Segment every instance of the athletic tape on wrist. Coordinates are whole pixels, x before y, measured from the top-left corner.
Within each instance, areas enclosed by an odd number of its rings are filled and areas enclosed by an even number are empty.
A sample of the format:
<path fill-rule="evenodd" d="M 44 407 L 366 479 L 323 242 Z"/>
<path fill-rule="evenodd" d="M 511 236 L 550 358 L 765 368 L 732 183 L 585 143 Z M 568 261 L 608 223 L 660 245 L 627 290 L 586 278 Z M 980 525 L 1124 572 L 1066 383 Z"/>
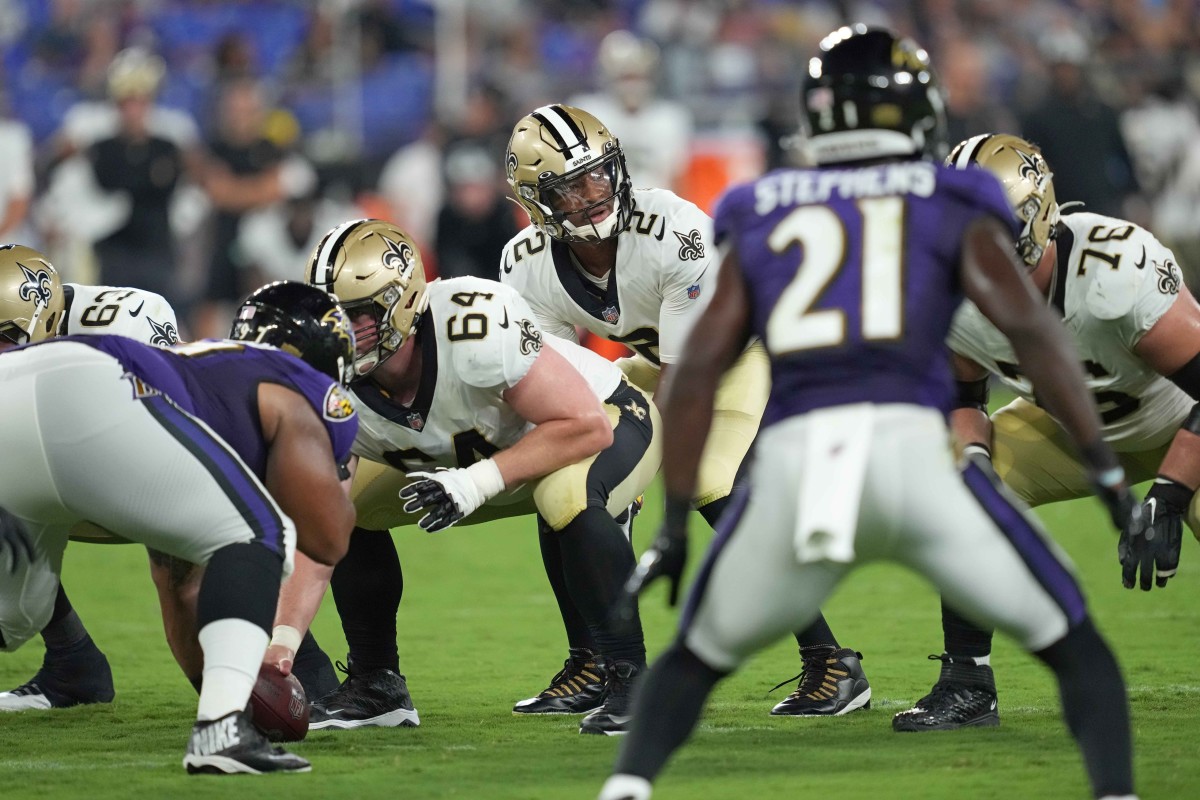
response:
<path fill-rule="evenodd" d="M 304 635 L 297 628 L 286 625 L 276 625 L 273 630 L 270 645 L 275 646 L 282 646 L 288 649 L 294 653 L 298 650 Z"/>

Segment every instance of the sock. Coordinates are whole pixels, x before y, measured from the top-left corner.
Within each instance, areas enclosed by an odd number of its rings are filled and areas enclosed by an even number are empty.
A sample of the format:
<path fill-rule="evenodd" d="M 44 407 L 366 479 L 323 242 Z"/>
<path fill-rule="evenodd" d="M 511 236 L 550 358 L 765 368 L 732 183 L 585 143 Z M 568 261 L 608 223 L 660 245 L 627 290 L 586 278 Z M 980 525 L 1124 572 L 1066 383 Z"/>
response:
<path fill-rule="evenodd" d="M 990 663 L 990 655 L 993 631 L 981 629 L 949 607 L 943 598 L 942 603 L 942 617 L 945 653 L 953 657 L 973 657 L 979 665 Z M 989 661 L 982 661 L 981 658 L 989 658 Z"/>
<path fill-rule="evenodd" d="M 600 793 L 598 800 L 649 800 L 652 788 L 650 782 L 643 778 L 637 776 L 622 774 L 613 774 L 605 783 Z"/>
<path fill-rule="evenodd" d="M 586 648 L 594 652 L 598 652 L 598 647 L 586 622 L 570 595 L 564 574 L 560 538 L 561 534 L 551 528 L 540 515 L 537 517 L 539 542 L 544 568 L 557 602 L 570 648 Z"/>
<path fill-rule="evenodd" d="M 311 702 L 322 697 L 338 688 L 339 682 L 330 658 L 319 646 L 310 630 L 304 636 L 293 661 L 293 673 L 301 683 L 307 699 Z"/>
<path fill-rule="evenodd" d="M 632 713 L 635 723 L 622 742 L 614 768 L 614 775 L 632 775 L 651 781 L 658 775 L 676 749 L 682 745 L 692 733 L 709 695 L 715 686 L 726 674 L 711 668 L 680 643 L 676 642 L 658 660 L 646 674 L 641 685 L 635 691 Z"/>
<path fill-rule="evenodd" d="M 1125 684 L 1114 656 L 1089 619 L 1085 619 L 1064 637 L 1047 648 L 1034 654 L 1053 670 L 1058 680 L 1064 718 L 1082 753 L 1095 797 L 1132 795 L 1133 789 L 1131 731 Z"/>
<path fill-rule="evenodd" d="M 620 527 L 604 508 L 588 507 L 559 533 L 564 579 L 572 600 L 589 627 L 600 651 L 609 661 L 626 660 L 641 666 L 645 664 L 645 648 L 640 620 L 635 612 L 632 620 L 620 622 L 612 618 L 611 612 L 626 579 L 636 565 L 633 552 Z"/>
<path fill-rule="evenodd" d="M 805 629 L 794 634 L 799 647 L 830 646 L 837 650 L 839 645 L 823 614 L 818 613 L 816 619 Z"/>
<path fill-rule="evenodd" d="M 397 615 L 403 592 L 403 574 L 395 544 L 389 532 L 355 528 L 351 535 L 348 552 L 334 570 L 331 580 L 331 588 L 356 674 L 382 669 L 399 672 L 397 637 Z"/>
<path fill-rule="evenodd" d="M 76 651 L 90 647 L 95 647 L 89 634 L 75 611 L 60 582 L 51 618 L 41 633 L 47 649 L 46 657 L 51 659 L 60 651 Z"/>
<path fill-rule="evenodd" d="M 726 496 L 710 502 L 707 504 L 696 509 L 706 521 L 711 528 L 715 529 L 719 519 L 728 505 L 730 498 Z"/>
<path fill-rule="evenodd" d="M 199 632 L 199 639 L 204 655 L 204 669 L 196 720 L 202 722 L 218 719 L 232 712 L 244 710 L 247 705 L 270 637 L 265 629 L 244 619 L 228 618 L 207 623 Z"/>

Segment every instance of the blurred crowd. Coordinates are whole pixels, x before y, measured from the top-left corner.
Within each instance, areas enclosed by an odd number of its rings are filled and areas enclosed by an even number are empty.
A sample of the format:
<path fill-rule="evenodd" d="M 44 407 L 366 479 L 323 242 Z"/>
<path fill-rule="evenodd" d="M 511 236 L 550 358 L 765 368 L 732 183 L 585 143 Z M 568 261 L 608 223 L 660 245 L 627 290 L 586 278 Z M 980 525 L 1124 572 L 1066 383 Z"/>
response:
<path fill-rule="evenodd" d="M 1200 0 L 953 0 L 833 2 L 794 0 L 299 0 L 0 0 L 0 239 L 42 247 L 70 280 L 136 286 L 161 292 L 175 305 L 190 337 L 225 335 L 232 303 L 264 280 L 298 276 L 309 252 L 326 229 L 351 216 L 387 217 L 411 231 L 436 274 L 495 277 L 502 245 L 526 222 L 506 197 L 502 163 L 510 126 L 543 103 L 567 101 L 596 113 L 621 138 L 635 185 L 670 187 L 708 209 L 724 184 L 788 162 L 794 132 L 800 76 L 821 37 L 845 21 L 885 24 L 913 36 L 934 54 L 947 90 L 951 142 L 985 131 L 1017 132 L 1044 148 L 1061 199 L 1143 223 L 1174 248 L 1189 278 L 1200 271 Z"/>

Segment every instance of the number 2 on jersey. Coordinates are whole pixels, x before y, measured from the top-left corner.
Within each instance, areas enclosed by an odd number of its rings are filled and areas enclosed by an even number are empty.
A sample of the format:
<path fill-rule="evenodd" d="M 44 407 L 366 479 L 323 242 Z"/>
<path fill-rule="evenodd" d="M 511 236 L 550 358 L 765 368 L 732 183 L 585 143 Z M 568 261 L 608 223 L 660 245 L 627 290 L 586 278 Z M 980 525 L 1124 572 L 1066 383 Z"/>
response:
<path fill-rule="evenodd" d="M 845 312 L 837 308 L 813 309 L 814 305 L 846 264 L 847 236 L 843 221 L 827 206 L 805 206 L 795 210 L 778 223 L 767 239 L 768 246 L 776 253 L 782 253 L 794 244 L 799 246 L 801 258 L 795 277 L 782 293 L 767 322 L 767 339 L 772 352 L 779 354 L 840 345 L 846 340 Z M 865 340 L 897 339 L 903 331 L 902 275 L 904 200 L 897 197 L 862 199 L 857 203 L 862 219 L 862 265 L 861 334 Z"/>

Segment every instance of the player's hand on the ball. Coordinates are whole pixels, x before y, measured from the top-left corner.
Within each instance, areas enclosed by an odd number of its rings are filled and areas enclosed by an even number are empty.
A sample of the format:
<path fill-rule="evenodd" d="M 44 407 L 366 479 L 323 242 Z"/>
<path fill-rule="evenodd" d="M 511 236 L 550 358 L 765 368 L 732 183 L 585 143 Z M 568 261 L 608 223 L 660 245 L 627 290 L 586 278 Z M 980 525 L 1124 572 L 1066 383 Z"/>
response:
<path fill-rule="evenodd" d="M 34 550 L 32 540 L 25 526 L 19 518 L 0 507 L 0 553 L 7 551 L 9 555 L 7 569 L 10 574 L 14 574 L 22 563 L 32 563 L 34 559 Z"/>
<path fill-rule="evenodd" d="M 279 672 L 285 676 L 291 674 L 295 656 L 295 651 L 285 646 L 277 644 L 271 644 L 267 649 L 263 659 L 263 663 L 274 666 Z"/>

